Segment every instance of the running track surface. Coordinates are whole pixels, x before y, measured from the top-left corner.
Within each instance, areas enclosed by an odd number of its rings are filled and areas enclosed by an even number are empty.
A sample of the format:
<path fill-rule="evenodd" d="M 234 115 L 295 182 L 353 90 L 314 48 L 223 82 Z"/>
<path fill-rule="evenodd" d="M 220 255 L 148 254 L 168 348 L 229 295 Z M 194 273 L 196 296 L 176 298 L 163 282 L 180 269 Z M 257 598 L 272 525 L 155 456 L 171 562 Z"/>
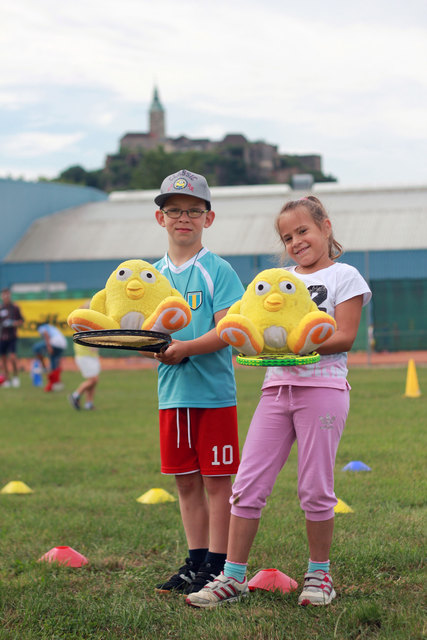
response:
<path fill-rule="evenodd" d="M 416 366 L 427 366 L 427 351 L 404 351 L 400 352 L 385 352 L 368 354 L 365 352 L 350 352 L 348 362 L 349 368 L 356 367 L 405 367 L 410 359 L 414 360 Z M 102 357 L 101 361 L 103 370 L 127 370 L 154 369 L 158 366 L 155 360 L 141 356 L 136 356 L 132 355 L 127 357 Z M 66 357 L 62 359 L 62 369 L 65 371 L 78 371 L 73 357 Z M 19 359 L 19 366 L 26 371 L 30 371 L 32 359 Z M 238 365 L 234 363 L 236 368 L 247 368 L 242 365 Z"/>

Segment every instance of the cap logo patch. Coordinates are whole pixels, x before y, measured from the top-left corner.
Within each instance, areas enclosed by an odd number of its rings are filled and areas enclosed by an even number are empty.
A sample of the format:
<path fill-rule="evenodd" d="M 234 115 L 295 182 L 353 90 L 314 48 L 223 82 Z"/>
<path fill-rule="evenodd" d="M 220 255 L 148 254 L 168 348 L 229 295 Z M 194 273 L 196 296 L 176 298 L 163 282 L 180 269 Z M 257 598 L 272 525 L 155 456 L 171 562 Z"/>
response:
<path fill-rule="evenodd" d="M 183 178 L 180 178 L 176 180 L 173 186 L 174 186 L 174 188 L 178 190 L 185 189 L 188 184 L 187 180 Z"/>

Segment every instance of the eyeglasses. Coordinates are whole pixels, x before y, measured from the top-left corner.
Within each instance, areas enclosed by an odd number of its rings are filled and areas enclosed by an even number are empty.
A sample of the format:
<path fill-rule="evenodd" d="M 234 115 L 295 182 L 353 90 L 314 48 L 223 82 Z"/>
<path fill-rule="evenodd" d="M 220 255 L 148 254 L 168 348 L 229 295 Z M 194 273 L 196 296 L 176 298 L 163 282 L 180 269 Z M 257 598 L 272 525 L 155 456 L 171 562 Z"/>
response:
<path fill-rule="evenodd" d="M 181 217 L 185 212 L 189 218 L 194 219 L 198 218 L 205 213 L 209 213 L 209 210 L 191 209 L 186 210 L 182 210 L 178 208 L 172 208 L 167 210 L 163 209 L 160 210 L 171 219 L 177 219 Z"/>

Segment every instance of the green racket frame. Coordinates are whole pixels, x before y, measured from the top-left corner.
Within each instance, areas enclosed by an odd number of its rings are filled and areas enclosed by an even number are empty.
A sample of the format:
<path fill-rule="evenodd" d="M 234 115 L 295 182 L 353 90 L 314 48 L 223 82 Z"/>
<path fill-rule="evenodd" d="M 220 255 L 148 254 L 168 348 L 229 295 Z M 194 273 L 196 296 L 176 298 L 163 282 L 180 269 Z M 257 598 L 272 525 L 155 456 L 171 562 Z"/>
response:
<path fill-rule="evenodd" d="M 247 366 L 269 367 L 274 366 L 295 366 L 313 364 L 320 360 L 320 356 L 317 352 L 313 352 L 307 355 L 287 354 L 263 354 L 256 356 L 247 356 L 241 353 L 236 356 L 236 363 Z"/>

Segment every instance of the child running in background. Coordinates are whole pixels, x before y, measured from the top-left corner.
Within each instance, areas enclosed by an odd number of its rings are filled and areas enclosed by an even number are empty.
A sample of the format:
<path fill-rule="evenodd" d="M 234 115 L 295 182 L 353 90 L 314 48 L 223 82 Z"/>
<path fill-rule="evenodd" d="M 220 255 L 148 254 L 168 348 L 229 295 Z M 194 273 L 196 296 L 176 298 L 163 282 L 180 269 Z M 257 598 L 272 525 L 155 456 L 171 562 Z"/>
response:
<path fill-rule="evenodd" d="M 233 487 L 227 559 L 223 572 L 201 590 L 188 596 L 185 602 L 196 607 L 213 607 L 227 601 L 233 601 L 248 593 L 246 574 L 248 556 L 258 528 L 262 510 L 296 439 L 298 447 L 298 495 L 305 518 L 309 552 L 308 570 L 305 574 L 303 588 L 298 601 L 300 605 L 328 605 L 335 596 L 331 574 L 329 557 L 334 525 L 334 507 L 337 502 L 334 491 L 334 468 L 336 453 L 348 414 L 350 386 L 347 381 L 347 353 L 356 338 L 363 306 L 369 302 L 371 295 L 368 285 L 354 267 L 334 261 L 342 254 L 342 248 L 334 238 L 330 221 L 323 205 L 316 197 L 311 196 L 286 203 L 278 216 L 275 226 L 288 256 L 297 264 L 289 269 L 305 283 L 318 307 L 336 318 L 337 331 L 316 350 L 321 354 L 320 362 L 311 365 L 268 368 L 262 388 L 262 395 L 252 420 L 242 454 L 242 459 Z"/>
<path fill-rule="evenodd" d="M 158 373 L 161 473 L 175 475 L 182 520 L 188 545 L 188 558 L 176 573 L 156 586 L 158 593 L 198 591 L 223 570 L 226 555 L 230 514 L 231 475 L 236 473 L 239 461 L 236 400 L 236 393 L 231 348 L 217 336 L 215 326 L 233 303 L 240 299 L 244 291 L 238 276 L 227 262 L 202 245 L 202 231 L 212 225 L 216 214 L 212 211 L 210 191 L 205 177 L 186 170 L 182 170 L 165 178 L 155 202 L 159 208 L 155 214 L 158 224 L 167 231 L 168 249 L 164 257 L 154 265 L 186 299 L 192 310 L 191 324 L 175 333 L 171 345 L 162 353 L 154 355 L 159 362 Z"/>
<path fill-rule="evenodd" d="M 73 342 L 75 361 L 80 372 L 85 379 L 71 395 L 67 396 L 72 407 L 77 410 L 81 409 L 81 396 L 86 395 L 86 401 L 84 405 L 84 409 L 91 410 L 95 408 L 93 403 L 95 394 L 96 387 L 98 383 L 101 366 L 99 355 L 99 349 L 86 346 Z M 90 309 L 90 299 L 79 308 L 86 309 Z"/>
<path fill-rule="evenodd" d="M 74 348 L 75 362 L 83 377 L 85 379 L 72 394 L 69 395 L 69 401 L 72 407 L 77 410 L 81 410 L 81 400 L 82 396 L 86 395 L 86 401 L 83 407 L 86 411 L 95 409 L 94 404 L 94 399 L 96 387 L 98 383 L 101 367 L 98 349 L 74 343 Z"/>

